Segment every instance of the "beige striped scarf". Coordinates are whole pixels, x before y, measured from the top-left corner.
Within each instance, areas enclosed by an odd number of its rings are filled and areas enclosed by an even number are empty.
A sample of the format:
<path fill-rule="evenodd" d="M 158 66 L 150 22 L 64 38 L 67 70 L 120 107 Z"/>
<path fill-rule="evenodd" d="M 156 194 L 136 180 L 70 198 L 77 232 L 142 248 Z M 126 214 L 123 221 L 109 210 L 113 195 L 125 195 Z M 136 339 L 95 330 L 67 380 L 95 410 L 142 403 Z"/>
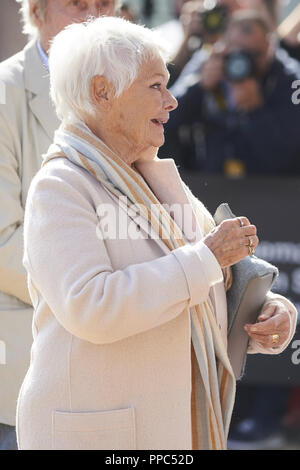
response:
<path fill-rule="evenodd" d="M 191 322 L 192 358 L 196 364 L 196 369 L 193 365 L 192 420 L 193 447 L 200 449 L 225 449 L 234 400 L 235 390 L 235 380 L 222 337 L 216 322 L 215 315 L 209 298 L 206 302 L 189 309 Z M 170 251 L 185 245 L 184 235 L 167 210 L 160 202 L 139 173 L 127 164 L 113 152 L 82 123 L 75 125 L 61 126 L 55 134 L 54 144 L 50 147 L 48 153 L 44 158 L 43 165 L 53 158 L 64 157 L 88 171 L 102 184 L 117 197 L 126 196 L 129 206 L 138 204 L 144 212 L 144 216 L 151 224 L 153 228 L 166 245 Z M 195 215 L 204 233 L 208 233 L 214 226 L 213 219 L 203 205 L 193 195 L 186 185 L 184 185 L 186 193 Z M 158 208 L 157 212 L 153 212 L 153 207 Z"/>

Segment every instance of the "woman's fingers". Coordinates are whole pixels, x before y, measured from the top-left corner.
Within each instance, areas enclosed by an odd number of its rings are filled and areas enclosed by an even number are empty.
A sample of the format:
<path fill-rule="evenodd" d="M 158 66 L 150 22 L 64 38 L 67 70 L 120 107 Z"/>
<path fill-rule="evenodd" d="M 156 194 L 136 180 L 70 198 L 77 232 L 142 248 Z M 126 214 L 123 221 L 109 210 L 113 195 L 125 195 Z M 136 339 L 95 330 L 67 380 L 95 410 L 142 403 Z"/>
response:
<path fill-rule="evenodd" d="M 235 219 L 231 219 L 233 220 L 236 220 L 239 224 L 240 227 L 242 227 L 250 225 L 250 221 L 246 217 L 242 216 Z"/>
<path fill-rule="evenodd" d="M 275 315 L 277 308 L 277 304 L 274 302 L 269 302 L 263 307 L 261 312 L 259 316 L 258 317 L 258 321 L 261 322 L 268 320 L 270 318 Z"/>
<path fill-rule="evenodd" d="M 257 235 L 257 229 L 255 225 L 251 224 L 247 225 L 249 226 L 245 226 L 241 228 L 241 232 L 243 236 L 247 237 L 248 236 L 253 236 Z"/>
<path fill-rule="evenodd" d="M 257 235 L 248 235 L 250 236 L 245 236 L 241 238 L 240 237 L 240 241 L 241 245 L 247 247 L 247 248 L 251 247 L 255 249 L 257 246 L 259 242 L 259 237 L 258 239 Z"/>
<path fill-rule="evenodd" d="M 242 246 L 247 248 L 246 251 L 244 249 L 244 257 L 248 255 L 249 251 L 248 247 L 255 249 L 259 243 L 259 239 L 257 236 L 257 230 L 256 226 L 250 223 L 246 217 L 242 217 L 235 219 L 227 220 L 222 223 L 225 233 L 224 241 L 228 243 L 228 246 L 234 249 L 238 246 Z M 240 219 L 243 219 L 243 226 L 240 225 Z M 235 224 L 235 228 L 232 227 L 233 222 Z M 235 241 L 237 246 L 233 246 Z"/>
<path fill-rule="evenodd" d="M 290 327 L 289 313 L 287 307 L 278 301 L 266 305 L 259 317 L 259 322 L 252 325 L 248 324 L 244 327 L 250 337 L 265 347 L 277 347 L 282 345 L 286 340 L 288 338 Z"/>
<path fill-rule="evenodd" d="M 251 338 L 252 339 L 259 343 L 262 347 L 267 348 L 274 348 L 279 347 L 285 342 L 286 338 L 284 337 L 279 336 L 279 339 L 274 344 L 273 335 L 263 335 L 253 334 L 255 333 L 250 334 L 248 333 Z"/>
<path fill-rule="evenodd" d="M 241 217 L 237 220 L 243 219 L 243 224 L 240 228 L 241 232 L 241 239 L 240 237 L 241 244 L 247 247 L 247 250 L 245 255 L 246 257 L 249 253 L 249 247 L 255 250 L 259 242 L 259 238 L 257 236 L 257 229 L 255 225 L 251 224 L 249 220 L 245 217 Z"/>
<path fill-rule="evenodd" d="M 205 237 L 204 241 L 214 254 L 222 268 L 235 264 L 250 254 L 251 251 L 256 249 L 259 240 L 256 234 L 257 230 L 255 226 L 251 224 L 249 220 L 245 217 L 238 217 L 240 218 L 229 219 L 225 220 L 206 237 Z"/>

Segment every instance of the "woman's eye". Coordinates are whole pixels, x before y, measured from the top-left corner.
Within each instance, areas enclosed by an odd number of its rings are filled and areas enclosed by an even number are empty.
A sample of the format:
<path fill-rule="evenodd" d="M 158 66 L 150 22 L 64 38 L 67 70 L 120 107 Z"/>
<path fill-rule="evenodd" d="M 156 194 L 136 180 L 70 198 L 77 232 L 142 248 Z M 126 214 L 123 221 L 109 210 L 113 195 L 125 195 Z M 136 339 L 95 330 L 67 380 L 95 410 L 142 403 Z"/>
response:
<path fill-rule="evenodd" d="M 161 83 L 156 83 L 152 85 L 151 88 L 158 89 L 161 87 Z"/>

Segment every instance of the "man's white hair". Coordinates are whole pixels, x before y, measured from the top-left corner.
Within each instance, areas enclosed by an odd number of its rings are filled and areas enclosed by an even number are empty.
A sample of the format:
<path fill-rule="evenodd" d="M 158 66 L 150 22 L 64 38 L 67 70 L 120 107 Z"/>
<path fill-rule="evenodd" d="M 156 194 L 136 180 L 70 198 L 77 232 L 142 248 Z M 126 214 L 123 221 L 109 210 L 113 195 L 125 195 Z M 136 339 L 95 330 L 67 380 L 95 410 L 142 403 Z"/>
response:
<path fill-rule="evenodd" d="M 38 29 L 35 25 L 30 14 L 30 7 L 29 2 L 30 0 L 16 0 L 16 2 L 21 3 L 21 8 L 20 10 L 22 15 L 23 31 L 24 34 L 27 34 L 33 37 L 38 37 L 39 33 Z M 43 14 L 45 10 L 46 6 L 47 0 L 31 0 L 34 6 L 35 4 L 40 6 L 41 12 Z M 121 4 L 121 0 L 115 0 L 115 8 L 119 7 Z"/>
<path fill-rule="evenodd" d="M 141 65 L 149 59 L 159 56 L 166 62 L 168 58 L 167 48 L 163 45 L 161 37 L 146 27 L 131 23 L 123 19 L 114 17 L 103 17 L 79 24 L 73 24 L 67 27 L 55 37 L 50 48 L 49 59 L 51 90 L 51 97 L 56 107 L 56 111 L 60 120 L 72 122 L 83 118 L 83 114 L 94 115 L 94 106 L 91 96 L 91 81 L 94 76 L 100 75 L 105 77 L 112 85 L 116 96 L 118 96 L 133 83 L 137 76 Z"/>
<path fill-rule="evenodd" d="M 37 37 L 38 35 L 38 28 L 37 28 L 32 20 L 30 13 L 30 9 L 29 0 L 15 0 L 19 3 L 21 3 L 21 10 L 23 26 L 23 33 L 29 35 L 33 37 Z M 40 6 L 42 12 L 43 14 L 46 4 L 47 0 L 32 0 L 32 3 Z"/>

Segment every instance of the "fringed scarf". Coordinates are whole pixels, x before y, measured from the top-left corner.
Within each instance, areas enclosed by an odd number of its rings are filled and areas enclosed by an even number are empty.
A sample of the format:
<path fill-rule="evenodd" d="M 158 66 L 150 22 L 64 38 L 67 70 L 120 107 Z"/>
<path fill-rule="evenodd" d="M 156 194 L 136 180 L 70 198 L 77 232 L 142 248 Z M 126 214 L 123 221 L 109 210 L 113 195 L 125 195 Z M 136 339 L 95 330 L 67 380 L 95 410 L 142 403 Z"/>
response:
<path fill-rule="evenodd" d="M 109 191 L 119 198 L 125 195 L 129 206 L 138 204 L 154 230 L 171 251 L 186 244 L 184 235 L 167 210 L 160 202 L 140 174 L 132 167 L 126 163 L 111 150 L 82 123 L 74 125 L 61 126 L 55 134 L 54 144 L 50 147 L 48 153 L 44 158 L 43 165 L 52 159 L 62 157 L 67 158 L 76 165 L 85 169 L 91 174 Z M 215 316 L 211 302 L 208 300 L 202 304 L 189 308 L 191 323 L 192 354 L 195 358 L 198 367 L 197 374 L 201 384 L 196 395 L 194 395 L 196 419 L 196 427 L 195 432 L 198 437 L 193 436 L 193 442 L 197 441 L 197 448 L 219 450 L 226 449 L 226 444 L 235 395 L 235 381 L 234 376 Z M 205 234 L 209 232 L 214 226 L 214 220 L 202 204 L 191 192 L 188 187 L 183 185 L 197 221 Z"/>

